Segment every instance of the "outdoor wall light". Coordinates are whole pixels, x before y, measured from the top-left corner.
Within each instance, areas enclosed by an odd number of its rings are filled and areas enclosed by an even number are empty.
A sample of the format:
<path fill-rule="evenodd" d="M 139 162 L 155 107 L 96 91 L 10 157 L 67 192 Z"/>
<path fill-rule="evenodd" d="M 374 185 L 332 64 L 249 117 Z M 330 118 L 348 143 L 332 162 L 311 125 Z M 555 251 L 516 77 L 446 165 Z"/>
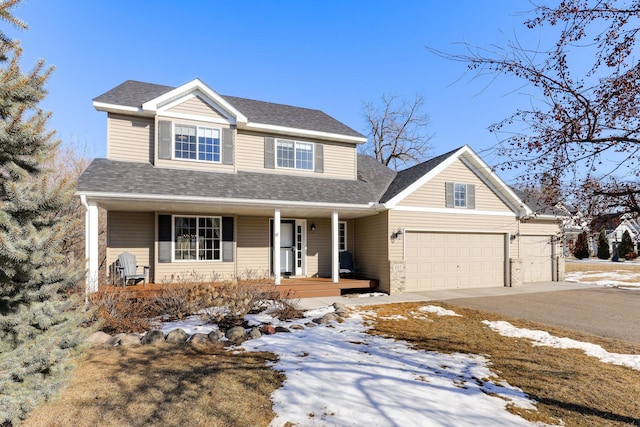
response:
<path fill-rule="evenodd" d="M 315 232 L 316 227 L 314 223 L 313 222 L 310 226 L 310 228 L 311 232 Z"/>
<path fill-rule="evenodd" d="M 403 230 L 402 229 L 398 229 L 398 230 L 394 232 L 391 234 L 391 238 L 392 240 L 396 240 L 397 238 L 403 234 Z"/>
<path fill-rule="evenodd" d="M 511 240 L 515 240 L 518 236 L 519 238 L 519 232 L 515 232 L 517 233 L 511 235 L 510 238 Z"/>

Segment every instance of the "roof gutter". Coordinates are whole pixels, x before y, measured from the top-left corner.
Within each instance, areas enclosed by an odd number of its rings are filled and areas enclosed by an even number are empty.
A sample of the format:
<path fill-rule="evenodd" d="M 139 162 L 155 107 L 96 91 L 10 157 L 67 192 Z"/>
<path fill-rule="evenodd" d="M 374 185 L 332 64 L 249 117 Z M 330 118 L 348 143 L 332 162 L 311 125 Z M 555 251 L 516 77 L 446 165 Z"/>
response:
<path fill-rule="evenodd" d="M 88 198 L 97 198 L 113 200 L 132 201 L 167 202 L 206 204 L 239 205 L 250 206 L 295 207 L 302 208 L 323 208 L 346 209 L 370 210 L 375 207 L 375 203 L 360 204 L 317 202 L 307 202 L 282 200 L 254 199 L 228 198 L 193 196 L 178 196 L 146 194 L 130 194 L 98 192 L 87 192 L 77 191 L 76 194 L 80 196 L 81 200 L 86 200 Z"/>

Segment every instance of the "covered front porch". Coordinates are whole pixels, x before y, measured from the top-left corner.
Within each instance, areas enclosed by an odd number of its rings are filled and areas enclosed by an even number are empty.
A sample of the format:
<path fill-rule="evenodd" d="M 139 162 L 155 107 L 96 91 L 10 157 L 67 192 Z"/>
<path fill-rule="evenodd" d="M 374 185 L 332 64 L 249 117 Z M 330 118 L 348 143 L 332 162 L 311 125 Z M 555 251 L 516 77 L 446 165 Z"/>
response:
<path fill-rule="evenodd" d="M 278 206 L 259 206 L 187 201 L 137 200 L 122 200 L 118 198 L 94 197 L 82 198 L 87 210 L 86 232 L 88 263 L 87 292 L 94 292 L 107 283 L 101 279 L 98 270 L 98 206 L 107 210 L 107 229 L 106 266 L 112 266 L 121 252 L 135 253 L 137 264 L 150 266 L 148 282 L 168 285 L 175 277 L 191 274 L 205 280 L 233 280 L 246 277 L 248 272 L 256 272 L 263 277 L 268 277 L 285 292 L 289 291 L 297 297 L 336 296 L 349 290 L 378 288 L 377 277 L 368 277 L 374 280 L 356 280 L 354 273 L 344 278 L 340 270 L 340 254 L 347 251 L 356 257 L 354 223 L 356 218 L 378 214 L 367 206 L 342 206 L 319 204 L 304 206 L 282 204 Z M 185 235 L 185 223 L 193 225 Z M 185 245 L 184 235 L 190 237 Z"/>

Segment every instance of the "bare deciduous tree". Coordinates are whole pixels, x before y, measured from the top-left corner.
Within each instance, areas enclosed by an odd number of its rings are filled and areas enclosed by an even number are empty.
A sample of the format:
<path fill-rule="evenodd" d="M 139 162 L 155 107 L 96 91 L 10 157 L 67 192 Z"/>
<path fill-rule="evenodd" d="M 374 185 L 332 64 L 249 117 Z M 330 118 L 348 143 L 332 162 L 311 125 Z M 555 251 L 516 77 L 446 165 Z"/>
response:
<path fill-rule="evenodd" d="M 436 53 L 447 58 L 464 62 L 480 76 L 487 74 L 512 76 L 524 82 L 523 90 L 529 98 L 529 105 L 490 127 L 502 139 L 496 151 L 507 160 L 497 168 L 524 170 L 523 177 L 538 183 L 543 175 L 572 186 L 573 192 L 586 198 L 597 197 L 603 201 L 597 204 L 623 212 L 639 212 L 640 182 L 640 64 L 637 58 L 636 39 L 640 26 L 640 0 L 563 0 L 556 7 L 536 6 L 533 17 L 523 23 L 529 28 L 557 28 L 558 36 L 554 44 L 547 49 L 525 47 L 516 38 L 505 47 L 479 48 L 465 44 L 466 54 L 446 54 L 430 49 Z"/>
<path fill-rule="evenodd" d="M 364 107 L 364 113 L 369 131 L 369 140 L 361 149 L 362 153 L 372 155 L 383 164 L 397 170 L 400 165 L 409 166 L 424 160 L 425 156 L 431 148 L 429 142 L 432 136 L 426 133 L 426 128 L 429 123 L 429 116 L 423 111 L 424 99 L 421 95 L 417 95 L 412 101 L 394 95 L 384 94 L 381 98 L 381 103 L 365 102 Z"/>

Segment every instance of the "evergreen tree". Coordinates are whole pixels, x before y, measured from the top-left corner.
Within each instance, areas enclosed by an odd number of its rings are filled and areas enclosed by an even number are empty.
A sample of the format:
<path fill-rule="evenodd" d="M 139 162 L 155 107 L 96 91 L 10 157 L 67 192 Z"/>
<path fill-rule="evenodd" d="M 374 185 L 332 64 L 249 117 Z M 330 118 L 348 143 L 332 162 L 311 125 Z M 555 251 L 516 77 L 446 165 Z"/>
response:
<path fill-rule="evenodd" d="M 600 233 L 598 239 L 598 251 L 597 255 L 599 259 L 609 259 L 611 256 L 608 239 L 607 239 L 605 230 L 603 229 Z"/>
<path fill-rule="evenodd" d="M 630 235 L 628 231 L 629 230 L 625 230 L 622 236 L 622 240 L 618 247 L 618 253 L 619 257 L 623 258 L 627 258 L 627 255 L 635 253 L 634 246 Z"/>
<path fill-rule="evenodd" d="M 588 238 L 587 233 L 583 231 L 583 232 L 579 234 L 575 244 L 573 254 L 576 258 L 581 259 L 588 258 L 590 254 L 589 255 L 588 242 Z"/>
<path fill-rule="evenodd" d="M 69 229 L 77 225 L 74 221 L 56 214 L 73 196 L 73 187 L 66 181 L 57 182 L 49 178 L 43 164 L 56 151 L 57 143 L 52 141 L 53 133 L 45 130 L 49 115 L 37 106 L 47 93 L 44 86 L 52 70 L 41 61 L 30 72 L 24 73 L 20 66 L 21 49 L 18 42 L 8 37 L 0 26 L 0 425 L 9 426 L 16 424 L 41 401 L 53 395 L 65 381 L 75 361 L 74 357 L 87 332 L 80 325 L 85 319 L 80 299 L 69 296 L 71 292 L 82 280 L 84 273 L 82 268 L 67 261 L 62 249 L 63 240 Z M 26 28 L 25 24 L 13 16 L 11 10 L 20 0 L 0 0 L 0 25 L 10 24 L 21 29 Z"/>

